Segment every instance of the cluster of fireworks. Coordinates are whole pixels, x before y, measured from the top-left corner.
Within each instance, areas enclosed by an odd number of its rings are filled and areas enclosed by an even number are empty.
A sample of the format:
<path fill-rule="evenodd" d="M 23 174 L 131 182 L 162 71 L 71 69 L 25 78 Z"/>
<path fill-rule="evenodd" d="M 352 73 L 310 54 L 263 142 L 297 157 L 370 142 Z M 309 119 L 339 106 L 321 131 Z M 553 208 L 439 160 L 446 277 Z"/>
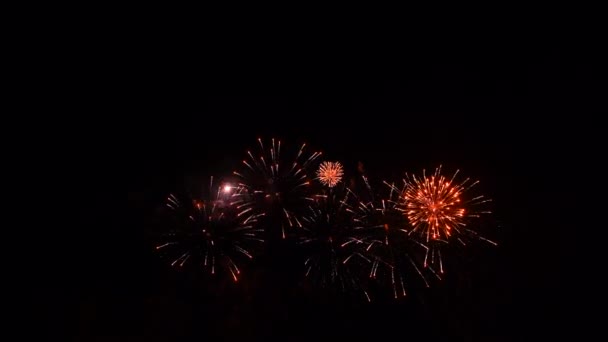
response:
<path fill-rule="evenodd" d="M 490 212 L 483 207 L 490 200 L 480 195 L 473 195 L 473 189 L 477 182 L 457 180 L 458 171 L 446 178 L 439 166 L 432 174 L 406 175 L 398 182 L 383 181 L 376 188 L 361 170 L 347 183 L 342 179 L 345 174 L 342 164 L 336 161 L 321 161 L 322 153 L 307 150 L 305 143 L 292 151 L 273 138 L 269 143 L 258 138 L 257 152 L 247 151 L 241 164 L 226 181 L 214 182 L 212 177 L 207 189 L 196 199 L 169 194 L 164 208 L 168 215 L 167 228 L 156 248 L 172 267 L 193 267 L 217 276 L 225 275 L 236 281 L 240 280 L 242 265 L 264 252 L 264 246 L 275 241 L 290 241 L 303 257 L 293 266 L 299 268 L 303 279 L 319 286 L 357 294 L 369 301 L 372 297 L 372 289 L 390 288 L 391 296 L 396 298 L 407 294 L 409 288 L 430 286 L 430 277 L 440 279 L 445 271 L 444 259 L 453 245 L 465 245 L 473 238 L 495 245 L 492 241 L 480 235 L 475 229 L 475 219 Z"/>

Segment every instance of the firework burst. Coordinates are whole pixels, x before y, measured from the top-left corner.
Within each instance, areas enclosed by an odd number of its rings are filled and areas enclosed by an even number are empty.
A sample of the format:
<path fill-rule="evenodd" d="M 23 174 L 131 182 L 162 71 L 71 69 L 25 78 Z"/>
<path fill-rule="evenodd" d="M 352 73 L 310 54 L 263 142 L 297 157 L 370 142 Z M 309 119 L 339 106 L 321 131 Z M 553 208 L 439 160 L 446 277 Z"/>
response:
<path fill-rule="evenodd" d="M 457 170 L 449 180 L 441 174 L 441 166 L 435 170 L 433 175 L 429 176 L 423 171 L 422 178 L 406 175 L 406 186 L 402 193 L 402 208 L 413 228 L 411 233 L 421 235 L 426 241 L 435 240 L 448 240 L 454 236 L 463 243 L 465 242 L 459 236 L 472 231 L 467 228 L 467 219 L 478 217 L 482 214 L 490 213 L 490 211 L 478 210 L 479 205 L 492 201 L 481 195 L 467 199 L 468 191 L 480 182 L 470 182 L 469 178 L 459 183 L 454 182 L 459 171 Z"/>
<path fill-rule="evenodd" d="M 253 251 L 263 240 L 258 237 L 262 230 L 255 226 L 260 216 L 242 211 L 233 202 L 239 195 L 242 189 L 228 184 L 213 184 L 213 176 L 210 181 L 208 194 L 199 198 L 187 196 L 168 195 L 165 207 L 166 211 L 169 215 L 164 225 L 169 227 L 169 232 L 161 234 L 161 242 L 155 248 L 173 267 L 182 268 L 189 266 L 197 267 L 207 271 L 211 274 L 223 273 L 229 275 L 236 282 L 241 271 L 238 265 L 239 261 L 253 259 Z"/>
<path fill-rule="evenodd" d="M 341 181 L 343 174 L 343 168 L 340 162 L 334 162 L 324 161 L 319 167 L 317 171 L 317 178 L 322 184 L 331 188 L 337 185 Z"/>
<path fill-rule="evenodd" d="M 392 212 L 399 212 L 402 222 L 395 221 L 394 226 L 407 235 L 407 242 L 414 247 L 408 250 L 421 250 L 423 257 L 419 257 L 419 253 L 410 253 L 412 261 L 417 261 L 414 265 L 419 264 L 420 275 L 425 278 L 423 273 L 427 272 L 440 280 L 444 271 L 444 259 L 453 240 L 462 245 L 466 245 L 466 241 L 472 239 L 482 240 L 496 246 L 496 243 L 482 236 L 472 228 L 471 219 L 491 212 L 481 209 L 483 204 L 491 201 L 483 196 L 470 196 L 470 189 L 478 183 L 467 179 L 459 183 L 455 181 L 458 171 L 449 179 L 442 175 L 440 167 L 435 170 L 433 175 L 429 176 L 423 171 L 422 177 L 406 175 L 401 187 L 385 182 L 390 188 L 390 195 L 386 202 L 390 207 Z"/>
<path fill-rule="evenodd" d="M 370 299 L 365 282 L 367 269 L 371 267 L 373 261 L 366 255 L 370 243 L 366 236 L 366 231 L 358 229 L 352 215 L 353 211 L 349 209 L 348 188 L 331 188 L 328 192 L 315 196 L 315 201 L 309 205 L 308 210 L 302 217 L 303 228 L 299 238 L 299 242 L 306 256 L 304 262 L 306 278 L 321 287 L 337 290 L 343 293 L 355 293 L 362 298 Z"/>
<path fill-rule="evenodd" d="M 376 282 L 379 290 L 388 284 L 393 298 L 406 297 L 406 289 L 421 286 L 428 287 L 429 283 L 427 279 L 429 271 L 422 266 L 422 259 L 424 254 L 425 246 L 408 235 L 408 222 L 399 209 L 399 203 L 400 193 L 393 184 L 384 183 L 389 185 L 390 192 L 384 196 L 376 192 L 376 188 L 371 186 L 369 179 L 364 174 L 352 184 L 358 183 L 362 186 L 353 186 L 357 191 L 349 191 L 350 196 L 348 210 L 353 216 L 356 230 L 363 233 L 365 244 L 365 256 L 371 260 L 371 265 L 367 269 L 368 277 Z M 384 295 L 378 292 L 378 296 Z"/>
<path fill-rule="evenodd" d="M 306 144 L 302 144 L 296 152 L 291 154 L 282 147 L 281 141 L 273 139 L 269 143 L 265 144 L 262 139 L 258 139 L 259 151 L 255 154 L 247 150 L 247 158 L 243 160 L 241 169 L 232 173 L 239 178 L 239 187 L 243 189 L 236 203 L 240 209 L 260 215 L 266 215 L 272 224 L 272 228 L 280 225 L 281 235 L 284 239 L 286 235 L 285 227 L 302 227 L 301 214 L 314 199 L 310 194 L 310 170 L 321 155 L 321 152 L 306 153 Z"/>

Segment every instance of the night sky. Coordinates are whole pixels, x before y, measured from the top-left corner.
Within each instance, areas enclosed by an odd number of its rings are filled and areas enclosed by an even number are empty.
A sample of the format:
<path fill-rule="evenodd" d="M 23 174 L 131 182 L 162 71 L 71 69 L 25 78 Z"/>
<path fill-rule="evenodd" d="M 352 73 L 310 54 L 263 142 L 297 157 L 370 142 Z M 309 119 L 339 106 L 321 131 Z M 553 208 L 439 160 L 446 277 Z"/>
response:
<path fill-rule="evenodd" d="M 66 255 L 78 255 L 77 260 L 61 268 L 68 280 L 48 301 L 49 331 L 65 333 L 76 340 L 125 341 L 188 341 L 213 339 L 238 340 L 260 340 L 267 338 L 302 341 L 324 338 L 375 340 L 394 337 L 403 340 L 419 338 L 492 341 L 525 340 L 527 334 L 540 334 L 561 314 L 553 290 L 556 280 L 559 234 L 552 234 L 552 221 L 547 218 L 547 205 L 539 200 L 549 189 L 539 178 L 548 160 L 557 154 L 556 147 L 540 133 L 550 126 L 544 118 L 558 108 L 554 101 L 564 74 L 560 52 L 531 44 L 514 49 L 512 45 L 451 45 L 442 48 L 428 46 L 405 59 L 386 51 L 387 58 L 349 59 L 312 54 L 291 59 L 297 48 L 269 59 L 256 58 L 243 61 L 237 54 L 201 61 L 181 49 L 171 54 L 153 49 L 119 63 L 120 73 L 111 66 L 102 66 L 101 74 L 112 69 L 92 101 L 82 99 L 91 121 L 78 134 L 100 143 L 86 153 L 93 157 L 82 168 L 92 183 L 97 179 L 99 190 L 83 184 L 92 197 L 96 191 L 103 194 L 86 208 L 82 228 L 70 236 L 74 241 Z M 320 295 L 302 295 L 291 289 L 276 268 L 265 269 L 263 261 L 250 272 L 267 276 L 244 278 L 241 283 L 215 282 L 191 272 L 176 272 L 159 259 L 146 236 L 147 226 L 167 194 L 197 180 L 230 173 L 259 137 L 278 137 L 286 144 L 306 143 L 324 152 L 325 158 L 342 161 L 349 173 L 362 161 L 371 177 L 397 180 L 403 173 L 434 169 L 437 165 L 480 180 L 480 189 L 493 200 L 493 235 L 499 247 L 479 246 L 465 250 L 461 264 L 428 290 L 412 292 L 406 299 L 365 303 Z"/>

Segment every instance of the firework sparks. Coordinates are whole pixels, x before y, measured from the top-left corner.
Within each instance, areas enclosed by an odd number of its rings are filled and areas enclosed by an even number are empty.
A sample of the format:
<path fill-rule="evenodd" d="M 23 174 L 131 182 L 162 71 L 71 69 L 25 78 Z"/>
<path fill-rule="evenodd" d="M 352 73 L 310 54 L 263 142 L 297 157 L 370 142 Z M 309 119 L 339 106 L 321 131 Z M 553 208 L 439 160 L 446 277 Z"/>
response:
<path fill-rule="evenodd" d="M 316 163 L 322 152 L 307 153 L 306 144 L 302 144 L 299 148 L 292 153 L 282 145 L 281 141 L 272 139 L 269 144 L 264 143 L 262 139 L 258 139 L 259 153 L 255 154 L 247 150 L 247 158 L 243 160 L 241 169 L 232 173 L 239 178 L 238 186 L 243 189 L 234 202 L 243 211 L 247 210 L 258 215 L 266 215 L 272 224 L 272 228 L 276 227 L 280 232 L 276 234 L 285 237 L 285 227 L 301 227 L 301 214 L 313 200 L 310 194 L 308 185 L 310 184 L 309 171 Z"/>
<path fill-rule="evenodd" d="M 305 278 L 322 287 L 354 293 L 370 301 L 376 294 L 368 291 L 379 288 L 369 283 L 390 284 L 391 296 L 395 298 L 406 295 L 406 290 L 418 286 L 429 287 L 429 278 L 443 279 L 444 268 L 451 268 L 453 246 L 464 245 L 468 237 L 496 245 L 496 243 L 482 236 L 470 220 L 490 211 L 481 211 L 479 205 L 491 201 L 483 196 L 471 196 L 471 189 L 479 182 L 457 181 L 458 170 L 451 177 L 442 175 L 440 166 L 429 176 L 423 171 L 421 176 L 406 174 L 401 184 L 383 182 L 391 192 L 376 192 L 375 182 L 368 179 L 360 162 L 358 169 L 361 175 L 342 182 L 343 168 L 340 162 L 322 162 L 316 171 L 316 178 L 324 187 L 309 182 L 322 152 L 307 152 L 305 143 L 291 152 L 274 139 L 267 143 L 258 138 L 258 152 L 248 152 L 239 170 L 232 172 L 238 180 L 228 183 L 209 183 L 209 191 L 202 196 L 168 196 L 163 209 L 170 214 L 163 226 L 170 229 L 154 247 L 175 268 L 197 267 L 211 274 L 219 274 L 238 282 L 244 262 L 254 257 L 257 243 L 263 242 L 259 235 L 264 229 L 271 232 L 266 241 L 296 236 L 302 250 Z"/>
<path fill-rule="evenodd" d="M 315 202 L 308 206 L 309 211 L 302 217 L 303 229 L 299 241 L 307 257 L 305 263 L 305 274 L 307 279 L 321 287 L 339 291 L 344 294 L 349 293 L 355 294 L 359 297 L 369 299 L 369 295 L 366 291 L 365 279 L 368 279 L 366 269 L 372 266 L 373 262 L 366 254 L 370 243 L 365 236 L 365 232 L 356 229 L 356 223 L 353 219 L 352 211 L 348 207 L 348 192 L 346 188 L 335 188 L 328 194 L 317 195 Z"/>
<path fill-rule="evenodd" d="M 383 208 L 389 208 L 405 221 L 390 226 L 397 229 L 409 237 L 406 241 L 411 246 L 407 250 L 416 252 L 409 258 L 412 265 L 425 281 L 426 286 L 430 286 L 424 274 L 441 279 L 445 269 L 445 256 L 453 254 L 454 250 L 452 241 L 462 245 L 469 239 L 481 240 L 496 246 L 496 243 L 482 236 L 472 229 L 472 219 L 491 212 L 482 210 L 480 205 L 491 201 L 483 196 L 472 197 L 469 190 L 478 183 L 467 179 L 461 182 L 455 182 L 458 171 L 449 179 L 442 175 L 440 166 L 428 177 L 424 171 L 421 177 L 406 175 L 401 187 L 384 182 L 390 188 L 390 195 L 383 203 Z M 392 249 L 404 254 L 400 249 Z"/>
<path fill-rule="evenodd" d="M 356 229 L 364 233 L 366 244 L 366 255 L 372 260 L 372 266 L 369 270 L 368 277 L 375 280 L 380 284 L 390 286 L 393 299 L 403 297 L 407 295 L 406 287 L 429 287 L 425 269 L 422 261 L 426 247 L 408 235 L 408 222 L 399 207 L 401 191 L 394 184 L 384 183 L 389 186 L 390 191 L 386 197 L 375 193 L 376 189 L 364 174 L 359 180 L 358 191 L 348 191 L 351 195 L 347 210 L 352 211 Z"/>
<path fill-rule="evenodd" d="M 231 184 L 214 184 L 212 176 L 209 185 L 209 191 L 201 198 L 194 199 L 190 196 L 177 196 L 172 194 L 167 197 L 166 206 L 168 213 L 161 235 L 161 242 L 155 248 L 173 267 L 180 268 L 192 266 L 207 270 L 210 274 L 223 273 L 231 278 L 236 282 L 241 272 L 236 262 L 253 258 L 253 251 L 263 240 L 258 237 L 262 230 L 255 225 L 260 217 L 239 208 L 233 202 L 243 190 Z M 171 228 L 166 232 L 167 227 Z"/>
<path fill-rule="evenodd" d="M 332 162 L 326 161 L 322 163 L 317 171 L 317 178 L 322 184 L 331 188 L 337 185 L 341 181 L 343 174 L 343 168 L 340 162 Z"/>
<path fill-rule="evenodd" d="M 460 183 L 454 183 L 458 172 L 457 170 L 449 180 L 441 174 L 441 167 L 438 167 L 433 175 L 428 177 L 423 170 L 422 178 L 418 178 L 414 174 L 411 178 L 406 174 L 406 185 L 402 195 L 404 211 L 413 228 L 411 233 L 418 233 L 427 240 L 446 240 L 455 234 L 461 234 L 466 224 L 466 218 L 477 217 L 482 213 L 489 213 L 489 211 L 472 211 L 473 206 L 491 201 L 483 196 L 474 197 L 470 200 L 464 200 L 465 193 L 479 182 L 478 181 L 470 183 L 468 178 Z"/>

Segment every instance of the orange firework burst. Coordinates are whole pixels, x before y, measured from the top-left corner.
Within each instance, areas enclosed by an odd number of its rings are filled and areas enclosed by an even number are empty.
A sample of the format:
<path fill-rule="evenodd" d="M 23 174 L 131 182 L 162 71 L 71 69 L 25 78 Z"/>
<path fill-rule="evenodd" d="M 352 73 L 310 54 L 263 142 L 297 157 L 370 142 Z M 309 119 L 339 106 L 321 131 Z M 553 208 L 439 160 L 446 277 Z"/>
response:
<path fill-rule="evenodd" d="M 441 175 L 441 165 L 432 176 L 427 177 L 424 171 L 421 179 L 413 175 L 411 179 L 406 175 L 406 185 L 402 195 L 405 214 L 413 227 L 412 232 L 420 232 L 421 235 L 426 236 L 426 241 L 447 239 L 455 233 L 460 233 L 465 226 L 467 217 L 478 217 L 480 213 L 490 213 L 488 212 L 475 212 L 471 210 L 472 206 L 490 201 L 482 196 L 478 196 L 468 200 L 463 199 L 463 194 L 479 182 L 470 183 L 468 178 L 460 183 L 454 183 L 458 170 L 454 174 L 450 180 Z"/>
<path fill-rule="evenodd" d="M 317 171 L 317 179 L 323 184 L 331 188 L 341 181 L 343 174 L 343 168 L 340 162 L 330 162 L 326 161 L 322 163 Z"/>

